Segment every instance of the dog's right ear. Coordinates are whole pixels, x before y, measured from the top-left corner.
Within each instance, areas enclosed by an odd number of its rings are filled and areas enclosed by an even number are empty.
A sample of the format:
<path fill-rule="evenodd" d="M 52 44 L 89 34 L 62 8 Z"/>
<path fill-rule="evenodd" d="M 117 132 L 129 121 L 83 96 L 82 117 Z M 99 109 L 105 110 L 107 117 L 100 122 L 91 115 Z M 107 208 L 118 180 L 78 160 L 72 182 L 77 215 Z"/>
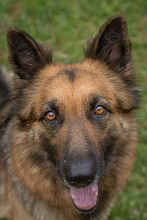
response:
<path fill-rule="evenodd" d="M 12 30 L 8 31 L 7 38 L 8 40 L 9 58 L 15 73 L 21 78 L 26 80 L 30 80 L 34 78 L 34 77 L 40 69 L 46 65 L 49 65 L 52 61 L 52 52 L 40 45 L 30 36 L 27 33 L 17 29 L 10 29 Z"/>
<path fill-rule="evenodd" d="M 125 69 L 127 65 L 131 60 L 131 47 L 130 42 L 128 37 L 127 24 L 124 18 L 120 16 L 116 16 L 111 18 L 103 25 L 98 33 L 92 40 L 88 42 L 87 47 L 85 52 L 86 58 L 88 58 L 96 60 L 101 60 L 101 61 L 106 63 L 109 67 L 118 72 L 119 72 Z"/>

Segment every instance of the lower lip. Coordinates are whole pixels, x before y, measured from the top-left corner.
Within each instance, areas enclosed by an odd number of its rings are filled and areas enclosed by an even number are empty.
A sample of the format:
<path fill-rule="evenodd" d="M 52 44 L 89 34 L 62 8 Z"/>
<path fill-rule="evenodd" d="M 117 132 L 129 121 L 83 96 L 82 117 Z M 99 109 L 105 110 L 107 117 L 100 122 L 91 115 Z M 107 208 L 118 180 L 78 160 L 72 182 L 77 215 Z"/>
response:
<path fill-rule="evenodd" d="M 80 215 L 86 215 L 84 216 L 89 215 L 91 216 L 94 215 L 97 209 L 97 203 L 96 206 L 89 210 L 81 210 L 77 207 L 75 206 L 78 211 Z"/>

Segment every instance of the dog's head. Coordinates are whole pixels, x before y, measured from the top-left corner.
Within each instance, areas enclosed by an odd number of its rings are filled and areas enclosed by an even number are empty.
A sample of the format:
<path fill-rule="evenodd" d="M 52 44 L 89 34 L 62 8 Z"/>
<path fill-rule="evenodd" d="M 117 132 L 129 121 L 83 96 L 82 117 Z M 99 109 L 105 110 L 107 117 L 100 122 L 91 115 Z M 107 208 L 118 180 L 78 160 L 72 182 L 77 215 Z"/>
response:
<path fill-rule="evenodd" d="M 38 196 L 49 201 L 52 205 L 72 207 L 70 209 L 76 210 L 72 203 L 83 213 L 87 215 L 96 208 L 100 211 L 102 207 L 105 203 L 109 202 L 117 190 L 119 190 L 125 181 L 132 163 L 136 139 L 136 131 L 134 119 L 132 112 L 138 105 L 138 96 L 136 87 L 134 71 L 132 65 L 130 43 L 128 39 L 127 28 L 126 23 L 122 17 L 114 17 L 107 22 L 96 36 L 88 42 L 85 52 L 86 59 L 83 62 L 71 65 L 56 64 L 52 62 L 52 53 L 37 43 L 26 33 L 16 29 L 8 31 L 8 40 L 10 60 L 14 70 L 18 77 L 16 81 L 14 92 L 14 106 L 16 113 L 13 122 L 11 135 L 12 151 L 12 156 L 17 175 L 23 183 L 25 185 Z"/>

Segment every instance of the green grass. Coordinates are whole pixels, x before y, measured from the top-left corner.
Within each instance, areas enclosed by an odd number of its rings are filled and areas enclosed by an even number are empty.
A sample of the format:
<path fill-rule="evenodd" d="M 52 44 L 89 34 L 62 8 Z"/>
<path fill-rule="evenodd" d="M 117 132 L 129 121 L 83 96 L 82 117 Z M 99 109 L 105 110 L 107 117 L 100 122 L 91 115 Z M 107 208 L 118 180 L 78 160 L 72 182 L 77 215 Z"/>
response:
<path fill-rule="evenodd" d="M 75 62 L 83 59 L 83 49 L 87 39 L 98 31 L 100 25 L 110 16 L 118 14 L 121 14 L 125 16 L 128 22 L 129 32 L 133 47 L 133 56 L 136 67 L 136 71 L 138 75 L 138 80 L 140 85 L 142 97 L 141 107 L 138 116 L 140 140 L 137 157 L 133 173 L 124 192 L 120 196 L 116 205 L 112 212 L 110 219 L 113 220 L 143 220 L 147 219 L 147 139 L 147 58 L 147 0 L 136 0 L 132 1 L 124 0 L 93 0 L 71 0 L 59 0 L 28 0 L 24 1 L 8 0 L 0 1 L 0 64 L 9 66 L 7 56 L 7 52 L 6 33 L 8 28 L 15 27 L 25 30 L 40 42 L 43 42 L 52 47 L 57 61 L 66 63 Z"/>

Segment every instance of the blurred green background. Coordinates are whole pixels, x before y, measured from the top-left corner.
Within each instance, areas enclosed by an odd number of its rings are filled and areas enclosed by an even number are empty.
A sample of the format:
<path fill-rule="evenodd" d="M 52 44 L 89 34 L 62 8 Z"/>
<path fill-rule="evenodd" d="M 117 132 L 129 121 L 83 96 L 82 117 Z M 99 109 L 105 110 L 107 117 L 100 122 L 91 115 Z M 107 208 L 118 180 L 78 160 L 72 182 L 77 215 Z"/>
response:
<path fill-rule="evenodd" d="M 136 72 L 138 76 L 138 81 L 140 86 L 142 98 L 140 110 L 137 115 L 139 124 L 139 143 L 136 162 L 132 175 L 125 189 L 119 198 L 112 212 L 110 219 L 113 220 L 143 220 L 147 219 L 147 0 L 135 0 L 131 1 L 123 0 L 61 0 L 28 0 L 24 1 L 12 0 L 0 0 L 0 65 L 5 65 L 10 68 L 7 57 L 7 50 L 6 33 L 9 27 L 17 27 L 28 32 L 31 35 L 40 42 L 43 42 L 53 48 L 54 54 L 54 59 L 57 61 L 66 63 L 75 62 L 83 59 L 83 49 L 87 39 L 97 32 L 101 24 L 110 16 L 119 14 L 124 15 L 128 22 L 129 34 L 133 47 L 133 56 L 136 67 Z"/>

